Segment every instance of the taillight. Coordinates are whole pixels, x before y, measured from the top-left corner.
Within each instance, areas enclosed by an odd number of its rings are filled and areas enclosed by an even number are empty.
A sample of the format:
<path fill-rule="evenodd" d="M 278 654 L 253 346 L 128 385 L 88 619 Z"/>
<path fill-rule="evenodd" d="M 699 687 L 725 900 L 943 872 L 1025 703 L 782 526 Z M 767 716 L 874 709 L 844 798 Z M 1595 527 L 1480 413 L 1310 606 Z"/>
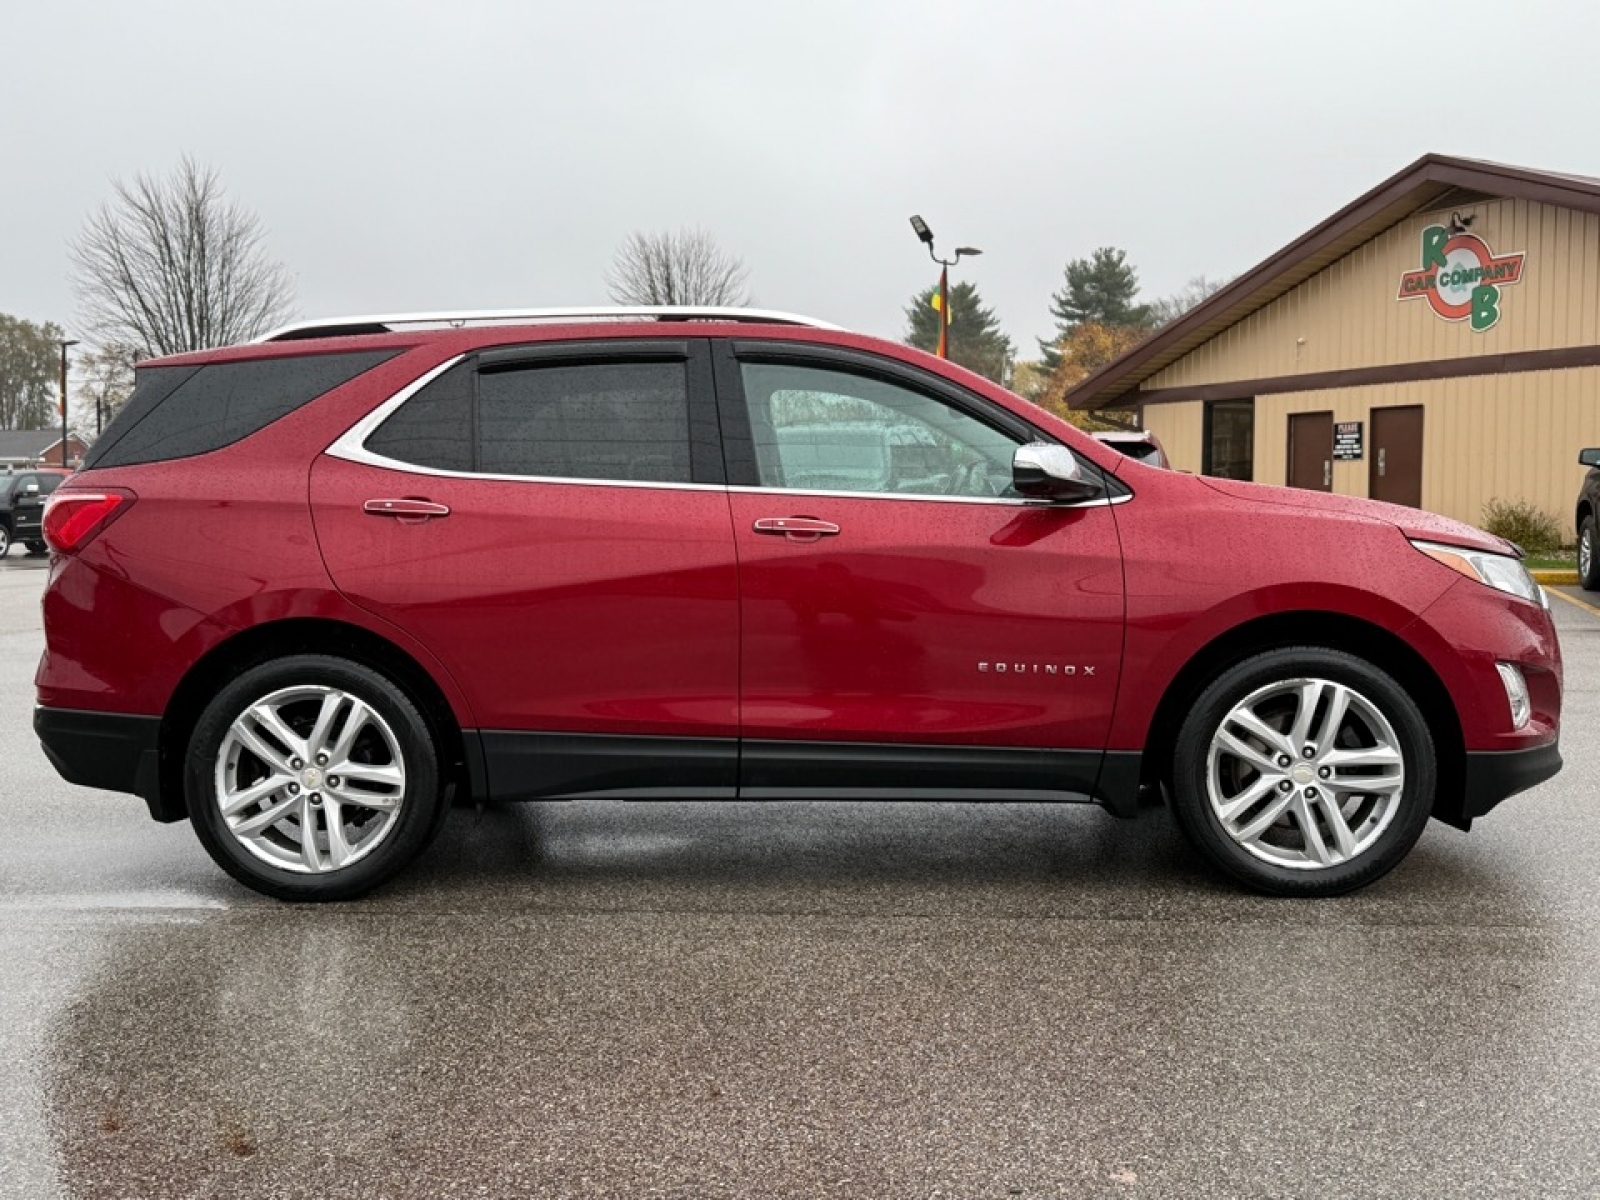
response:
<path fill-rule="evenodd" d="M 115 519 L 128 510 L 137 498 L 133 491 L 123 488 L 103 488 L 95 490 L 70 490 L 63 487 L 52 494 L 46 504 L 42 519 L 43 535 L 50 546 L 59 553 L 74 554 L 100 533 Z"/>

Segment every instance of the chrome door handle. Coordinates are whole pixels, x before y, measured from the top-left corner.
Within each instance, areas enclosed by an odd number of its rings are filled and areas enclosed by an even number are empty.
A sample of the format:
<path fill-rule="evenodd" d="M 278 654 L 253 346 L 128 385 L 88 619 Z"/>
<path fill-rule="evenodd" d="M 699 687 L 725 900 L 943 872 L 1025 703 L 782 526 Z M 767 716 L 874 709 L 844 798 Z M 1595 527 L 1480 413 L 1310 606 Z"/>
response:
<path fill-rule="evenodd" d="M 445 505 L 415 498 L 399 498 L 395 499 L 368 499 L 363 506 L 365 514 L 395 517 L 403 523 L 420 523 L 436 518 L 448 516 L 451 510 Z"/>
<path fill-rule="evenodd" d="M 807 517 L 770 517 L 756 519 L 753 524 L 754 532 L 784 536 L 796 541 L 814 541 L 824 536 L 834 536 L 840 534 L 840 526 L 831 522 Z"/>

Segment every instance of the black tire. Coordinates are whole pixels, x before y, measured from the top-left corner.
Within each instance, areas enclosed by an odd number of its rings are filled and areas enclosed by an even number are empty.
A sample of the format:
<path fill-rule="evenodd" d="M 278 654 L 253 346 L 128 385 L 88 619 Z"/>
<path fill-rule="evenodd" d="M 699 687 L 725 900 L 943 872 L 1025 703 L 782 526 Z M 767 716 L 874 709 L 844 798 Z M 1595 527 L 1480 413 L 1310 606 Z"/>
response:
<path fill-rule="evenodd" d="M 1343 652 L 1317 647 L 1292 647 L 1263 652 L 1228 669 L 1198 697 L 1182 727 L 1174 750 L 1173 809 L 1183 831 L 1216 867 L 1254 890 L 1287 897 L 1320 897 L 1348 893 L 1373 882 L 1395 867 L 1420 837 L 1432 810 L 1437 774 L 1433 738 L 1417 705 L 1394 679 L 1365 660 Z M 1270 771 L 1253 768 L 1246 756 L 1219 746 L 1215 765 L 1210 752 L 1225 723 L 1248 700 L 1250 712 L 1279 735 L 1276 746 L 1231 720 L 1226 733 L 1266 762 Z M 1341 687 L 1354 696 L 1330 746 L 1316 746 L 1317 728 L 1331 713 L 1329 702 Z M 1392 788 L 1397 768 L 1404 777 L 1396 792 L 1366 794 L 1337 784 L 1388 775 Z M 1241 804 L 1259 787 L 1262 797 L 1229 814 L 1242 838 L 1229 832 L 1218 809 L 1230 802 Z M 1391 754 L 1382 747 L 1391 746 L 1399 764 L 1353 765 L 1346 760 L 1370 751 L 1369 757 Z M 1312 730 L 1305 739 L 1295 739 L 1293 723 L 1301 706 L 1312 709 Z M 1303 704 L 1307 680 L 1329 685 L 1310 706 Z M 1341 854 L 1331 817 L 1346 831 L 1348 853 Z M 1266 821 L 1281 804 L 1293 806 L 1252 835 L 1252 824 Z M 1219 802 L 1211 801 L 1214 781 Z"/>
<path fill-rule="evenodd" d="M 1600 591 L 1600 532 L 1593 514 L 1584 517 L 1579 530 L 1578 543 L 1579 581 L 1582 588 L 1589 591 Z"/>
<path fill-rule="evenodd" d="M 9 552 L 11 544 L 11 531 L 9 525 L 0 522 L 0 558 L 5 557 Z"/>
<path fill-rule="evenodd" d="M 248 670 L 222 688 L 204 710 L 190 738 L 184 776 L 186 804 L 197 835 L 214 860 L 240 883 L 264 894 L 290 901 L 338 901 L 359 897 L 392 877 L 422 851 L 438 830 L 448 809 L 435 739 L 417 706 L 387 677 L 363 665 L 330 656 L 304 655 L 276 660 Z M 293 757 L 288 741 L 266 742 L 283 769 L 298 761 L 303 765 L 286 774 L 249 748 L 233 726 L 249 709 L 271 697 L 278 705 L 267 709 L 307 745 L 327 745 L 336 758 L 323 773 L 317 764 Z M 276 777 L 294 780 L 232 816 L 247 827 L 251 818 L 267 818 L 269 806 L 284 816 L 247 836 L 236 833 L 218 798 L 231 786 L 236 794 Z M 355 727 L 360 731 L 346 752 L 333 741 L 311 742 L 322 695 L 338 696 L 332 733 Z M 367 773 L 400 770 L 400 780 L 392 785 L 367 785 L 334 776 L 339 760 Z M 341 845 L 353 854 L 345 865 L 336 865 L 330 821 L 336 813 Z M 362 795 L 394 804 L 392 813 L 370 808 L 349 798 Z M 300 825 L 308 817 L 314 829 L 309 853 Z M 391 788 L 388 796 L 356 790 L 367 786 Z M 355 699 L 376 715 L 356 717 Z M 250 730 L 258 739 L 264 726 L 252 721 Z"/>
<path fill-rule="evenodd" d="M 42 556 L 46 554 L 48 550 L 48 545 L 44 541 L 36 540 L 30 540 L 25 543 L 27 551 L 30 556 Z"/>

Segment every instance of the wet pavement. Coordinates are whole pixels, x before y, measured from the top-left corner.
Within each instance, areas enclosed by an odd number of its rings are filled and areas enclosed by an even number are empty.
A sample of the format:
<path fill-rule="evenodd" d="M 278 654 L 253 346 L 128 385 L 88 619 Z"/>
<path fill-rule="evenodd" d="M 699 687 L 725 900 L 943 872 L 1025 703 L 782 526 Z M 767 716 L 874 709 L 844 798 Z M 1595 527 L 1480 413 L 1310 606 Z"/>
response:
<path fill-rule="evenodd" d="M 14 555 L 0 566 L 0 815 L 0 1197 L 1387 1197 L 1600 1195 L 1600 841 L 1595 821 L 1600 722 L 1600 614 L 1556 600 L 1568 668 L 1566 772 L 1463 834 L 1434 823 L 1404 866 L 1366 892 L 1334 901 L 1274 901 L 1241 893 L 1200 867 L 1161 810 L 1121 823 L 1093 809 L 1023 805 L 551 804 L 456 811 L 435 847 L 400 881 L 362 903 L 317 909 L 279 905 L 240 889 L 211 865 L 187 827 L 151 824 L 137 800 L 63 785 L 39 753 L 29 723 L 42 565 Z"/>

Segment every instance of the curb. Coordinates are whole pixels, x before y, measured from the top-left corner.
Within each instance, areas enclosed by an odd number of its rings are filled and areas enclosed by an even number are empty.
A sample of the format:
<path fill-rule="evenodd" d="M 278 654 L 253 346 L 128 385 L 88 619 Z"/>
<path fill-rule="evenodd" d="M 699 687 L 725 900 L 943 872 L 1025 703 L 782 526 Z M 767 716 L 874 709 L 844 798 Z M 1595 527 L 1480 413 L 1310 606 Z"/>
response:
<path fill-rule="evenodd" d="M 1575 586 L 1579 582 L 1577 570 L 1573 569 L 1542 569 L 1529 571 L 1534 580 L 1542 585 L 1553 586 Z"/>

